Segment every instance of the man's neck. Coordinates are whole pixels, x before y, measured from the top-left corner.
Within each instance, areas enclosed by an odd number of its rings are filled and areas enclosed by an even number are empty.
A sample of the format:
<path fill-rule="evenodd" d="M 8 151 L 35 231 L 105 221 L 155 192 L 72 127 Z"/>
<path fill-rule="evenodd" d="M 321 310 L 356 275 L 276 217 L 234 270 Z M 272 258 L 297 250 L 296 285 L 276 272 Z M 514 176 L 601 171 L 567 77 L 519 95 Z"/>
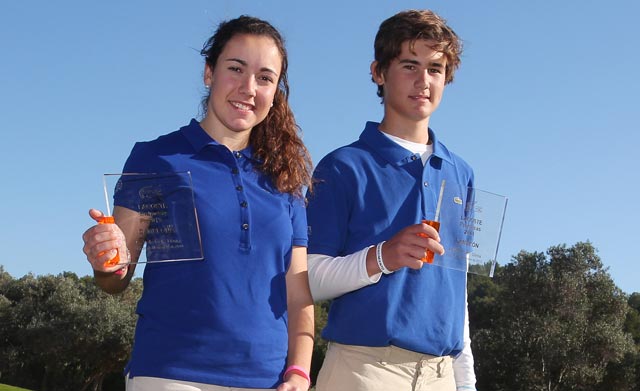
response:
<path fill-rule="evenodd" d="M 390 135 L 395 136 L 414 143 L 427 144 L 430 142 L 428 128 L 429 118 L 418 122 L 414 121 L 395 121 L 391 120 L 385 116 L 380 124 L 379 129 L 380 130 Z"/>

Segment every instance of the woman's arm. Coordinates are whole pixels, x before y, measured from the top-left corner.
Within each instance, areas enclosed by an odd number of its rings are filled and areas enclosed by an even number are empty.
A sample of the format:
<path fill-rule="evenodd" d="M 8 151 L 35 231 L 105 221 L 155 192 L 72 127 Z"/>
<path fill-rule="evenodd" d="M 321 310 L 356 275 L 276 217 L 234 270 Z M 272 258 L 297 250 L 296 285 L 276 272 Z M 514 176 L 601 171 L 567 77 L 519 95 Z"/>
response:
<path fill-rule="evenodd" d="M 301 367 L 308 374 L 310 369 L 314 338 L 314 313 L 313 302 L 310 291 L 308 279 L 306 247 L 293 246 L 291 264 L 286 275 L 288 320 L 288 367 L 294 366 Z M 290 370 L 285 377 L 285 383 L 278 387 L 278 391 L 292 391 L 305 390 L 309 388 L 308 380 L 296 370 Z"/>

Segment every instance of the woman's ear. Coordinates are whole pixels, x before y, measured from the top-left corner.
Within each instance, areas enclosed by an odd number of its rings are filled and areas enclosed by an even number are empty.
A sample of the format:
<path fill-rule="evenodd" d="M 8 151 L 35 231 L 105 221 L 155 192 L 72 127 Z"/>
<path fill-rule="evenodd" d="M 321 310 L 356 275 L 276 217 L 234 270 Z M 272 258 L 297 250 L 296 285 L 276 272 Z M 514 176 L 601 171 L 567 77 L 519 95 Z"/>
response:
<path fill-rule="evenodd" d="M 205 87 L 209 88 L 211 85 L 213 81 L 213 72 L 210 67 L 209 64 L 205 63 L 204 68 L 204 77 L 203 79 Z"/>

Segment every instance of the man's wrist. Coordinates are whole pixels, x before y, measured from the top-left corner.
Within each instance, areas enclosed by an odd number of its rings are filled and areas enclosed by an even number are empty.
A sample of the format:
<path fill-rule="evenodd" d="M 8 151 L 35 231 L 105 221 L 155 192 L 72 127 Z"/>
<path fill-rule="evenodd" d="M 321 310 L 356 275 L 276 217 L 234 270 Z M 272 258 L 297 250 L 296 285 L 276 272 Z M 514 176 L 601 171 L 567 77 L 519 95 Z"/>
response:
<path fill-rule="evenodd" d="M 384 261 L 382 255 L 382 247 L 386 241 L 382 241 L 376 245 L 376 258 L 377 264 L 379 268 L 383 274 L 390 274 L 394 272 L 390 270 L 389 270 L 384 263 Z"/>

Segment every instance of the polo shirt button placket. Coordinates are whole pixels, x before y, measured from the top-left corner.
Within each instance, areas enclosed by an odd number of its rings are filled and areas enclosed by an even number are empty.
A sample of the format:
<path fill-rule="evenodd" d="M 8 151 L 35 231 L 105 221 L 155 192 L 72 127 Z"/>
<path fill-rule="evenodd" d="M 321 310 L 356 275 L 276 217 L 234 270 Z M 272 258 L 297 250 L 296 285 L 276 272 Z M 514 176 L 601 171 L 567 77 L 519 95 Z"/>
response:
<path fill-rule="evenodd" d="M 239 200 L 239 205 L 242 209 L 241 210 L 241 221 L 244 221 L 240 227 L 242 232 L 241 239 L 240 247 L 246 250 L 250 248 L 249 224 L 245 222 L 249 220 L 248 211 L 248 203 L 245 199 L 244 191 L 244 187 L 241 183 L 240 169 L 237 166 L 231 169 L 231 173 L 233 174 L 233 179 Z M 232 153 L 236 160 L 240 160 L 243 156 L 241 152 L 236 151 Z"/>

